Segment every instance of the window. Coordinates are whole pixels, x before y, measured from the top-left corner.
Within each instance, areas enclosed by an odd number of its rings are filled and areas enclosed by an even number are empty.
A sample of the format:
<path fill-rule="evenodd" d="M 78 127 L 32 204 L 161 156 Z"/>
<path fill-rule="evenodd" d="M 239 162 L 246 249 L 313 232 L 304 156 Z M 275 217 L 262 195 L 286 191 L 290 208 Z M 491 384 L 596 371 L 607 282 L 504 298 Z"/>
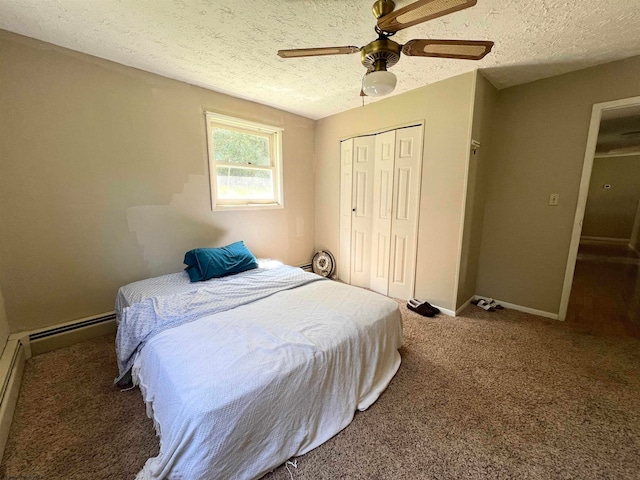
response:
<path fill-rule="evenodd" d="M 283 207 L 282 185 L 282 129 L 208 112 L 206 117 L 212 202 L 214 211 L 233 208 L 266 208 Z"/>

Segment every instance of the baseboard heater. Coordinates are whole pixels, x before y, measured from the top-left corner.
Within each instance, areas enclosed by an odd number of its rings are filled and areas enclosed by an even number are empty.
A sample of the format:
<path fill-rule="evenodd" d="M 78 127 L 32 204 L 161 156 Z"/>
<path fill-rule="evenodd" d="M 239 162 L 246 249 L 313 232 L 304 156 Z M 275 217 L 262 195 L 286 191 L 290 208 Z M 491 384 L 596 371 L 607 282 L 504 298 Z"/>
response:
<path fill-rule="evenodd" d="M 116 318 L 116 314 L 114 313 L 81 321 L 66 325 L 43 330 L 29 335 L 29 342 L 42 339 L 56 335 L 69 332 L 90 326 L 94 326 L 117 319 Z"/>
<path fill-rule="evenodd" d="M 306 263 L 308 264 L 299 265 L 299 268 L 303 269 L 304 271 L 311 272 L 313 271 L 312 264 L 310 263 Z"/>
<path fill-rule="evenodd" d="M 12 335 L 7 341 L 0 359 L 0 458 L 3 456 L 9 433 L 18 397 L 27 354 L 27 349 L 23 344 L 21 340 L 17 339 Z"/>
<path fill-rule="evenodd" d="M 2 405 L 5 400 L 5 397 L 9 388 L 9 384 L 11 379 L 11 375 L 14 370 L 19 357 L 24 352 L 24 348 L 22 344 L 18 342 L 13 351 L 10 362 L 8 366 L 8 370 L 3 379 L 2 385 L 0 391 L 0 405 Z"/>
<path fill-rule="evenodd" d="M 114 312 L 110 312 L 56 326 L 35 331 L 29 334 L 25 332 L 11 335 L 4 346 L 4 350 L 0 356 L 0 459 L 2 458 L 8 437 L 19 392 L 26 360 L 35 354 L 43 353 L 115 331 L 116 325 L 116 316 Z"/>
<path fill-rule="evenodd" d="M 116 314 L 112 311 L 81 319 L 33 331 L 24 336 L 24 341 L 28 344 L 30 352 L 28 356 L 37 355 L 61 348 L 104 335 L 115 333 L 117 329 L 116 320 Z"/>

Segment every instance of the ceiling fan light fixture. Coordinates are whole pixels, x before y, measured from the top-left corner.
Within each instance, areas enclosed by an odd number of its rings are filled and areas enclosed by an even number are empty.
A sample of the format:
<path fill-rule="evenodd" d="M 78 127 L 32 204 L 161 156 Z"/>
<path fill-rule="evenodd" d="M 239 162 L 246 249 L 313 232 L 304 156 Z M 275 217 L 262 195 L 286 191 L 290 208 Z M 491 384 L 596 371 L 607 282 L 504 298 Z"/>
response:
<path fill-rule="evenodd" d="M 283 58 L 304 57 L 345 54 L 360 52 L 360 61 L 367 71 L 362 80 L 361 96 L 379 97 L 391 94 L 395 89 L 397 81 L 396 76 L 386 70 L 397 64 L 402 54 L 408 56 L 468 60 L 480 60 L 492 51 L 494 43 L 486 40 L 457 40 L 413 39 L 402 45 L 390 38 L 397 32 L 417 24 L 475 6 L 478 0 L 413 0 L 402 8 L 395 10 L 395 0 L 375 0 L 371 10 L 378 21 L 375 27 L 378 38 L 359 48 L 354 46 L 313 48 L 279 50 L 278 55 Z"/>
<path fill-rule="evenodd" d="M 363 80 L 362 90 L 367 96 L 376 97 L 388 95 L 395 89 L 397 81 L 395 74 L 394 73 L 384 70 L 370 72 L 366 75 Z"/>

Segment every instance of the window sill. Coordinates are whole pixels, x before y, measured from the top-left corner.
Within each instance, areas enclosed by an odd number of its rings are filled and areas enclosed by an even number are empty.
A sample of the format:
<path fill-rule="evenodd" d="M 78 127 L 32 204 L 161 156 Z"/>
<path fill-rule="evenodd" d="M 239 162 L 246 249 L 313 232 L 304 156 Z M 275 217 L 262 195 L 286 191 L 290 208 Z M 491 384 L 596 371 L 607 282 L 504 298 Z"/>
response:
<path fill-rule="evenodd" d="M 269 210 L 273 210 L 284 209 L 284 204 L 249 204 L 245 205 L 215 205 L 212 210 L 218 212 L 223 211 L 248 211 Z"/>

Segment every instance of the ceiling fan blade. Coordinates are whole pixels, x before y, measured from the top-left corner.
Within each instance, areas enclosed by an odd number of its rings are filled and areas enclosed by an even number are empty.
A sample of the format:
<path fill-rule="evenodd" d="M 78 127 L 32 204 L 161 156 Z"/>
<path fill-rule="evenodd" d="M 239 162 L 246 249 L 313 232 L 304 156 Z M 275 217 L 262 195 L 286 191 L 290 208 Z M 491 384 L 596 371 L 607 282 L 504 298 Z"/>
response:
<path fill-rule="evenodd" d="M 384 16 L 379 19 L 377 24 L 379 29 L 386 32 L 395 32 L 408 27 L 436 18 L 477 5 L 477 0 L 419 0 Z"/>
<path fill-rule="evenodd" d="M 402 47 L 402 53 L 408 56 L 416 56 L 457 59 L 479 60 L 485 57 L 492 49 L 494 43 L 490 41 L 450 40 L 421 39 L 419 40 L 411 40 Z"/>
<path fill-rule="evenodd" d="M 299 49 L 279 50 L 277 54 L 282 58 L 290 58 L 314 56 L 349 54 L 360 52 L 360 47 L 350 46 L 342 46 L 340 47 L 327 47 L 313 48 Z"/>

